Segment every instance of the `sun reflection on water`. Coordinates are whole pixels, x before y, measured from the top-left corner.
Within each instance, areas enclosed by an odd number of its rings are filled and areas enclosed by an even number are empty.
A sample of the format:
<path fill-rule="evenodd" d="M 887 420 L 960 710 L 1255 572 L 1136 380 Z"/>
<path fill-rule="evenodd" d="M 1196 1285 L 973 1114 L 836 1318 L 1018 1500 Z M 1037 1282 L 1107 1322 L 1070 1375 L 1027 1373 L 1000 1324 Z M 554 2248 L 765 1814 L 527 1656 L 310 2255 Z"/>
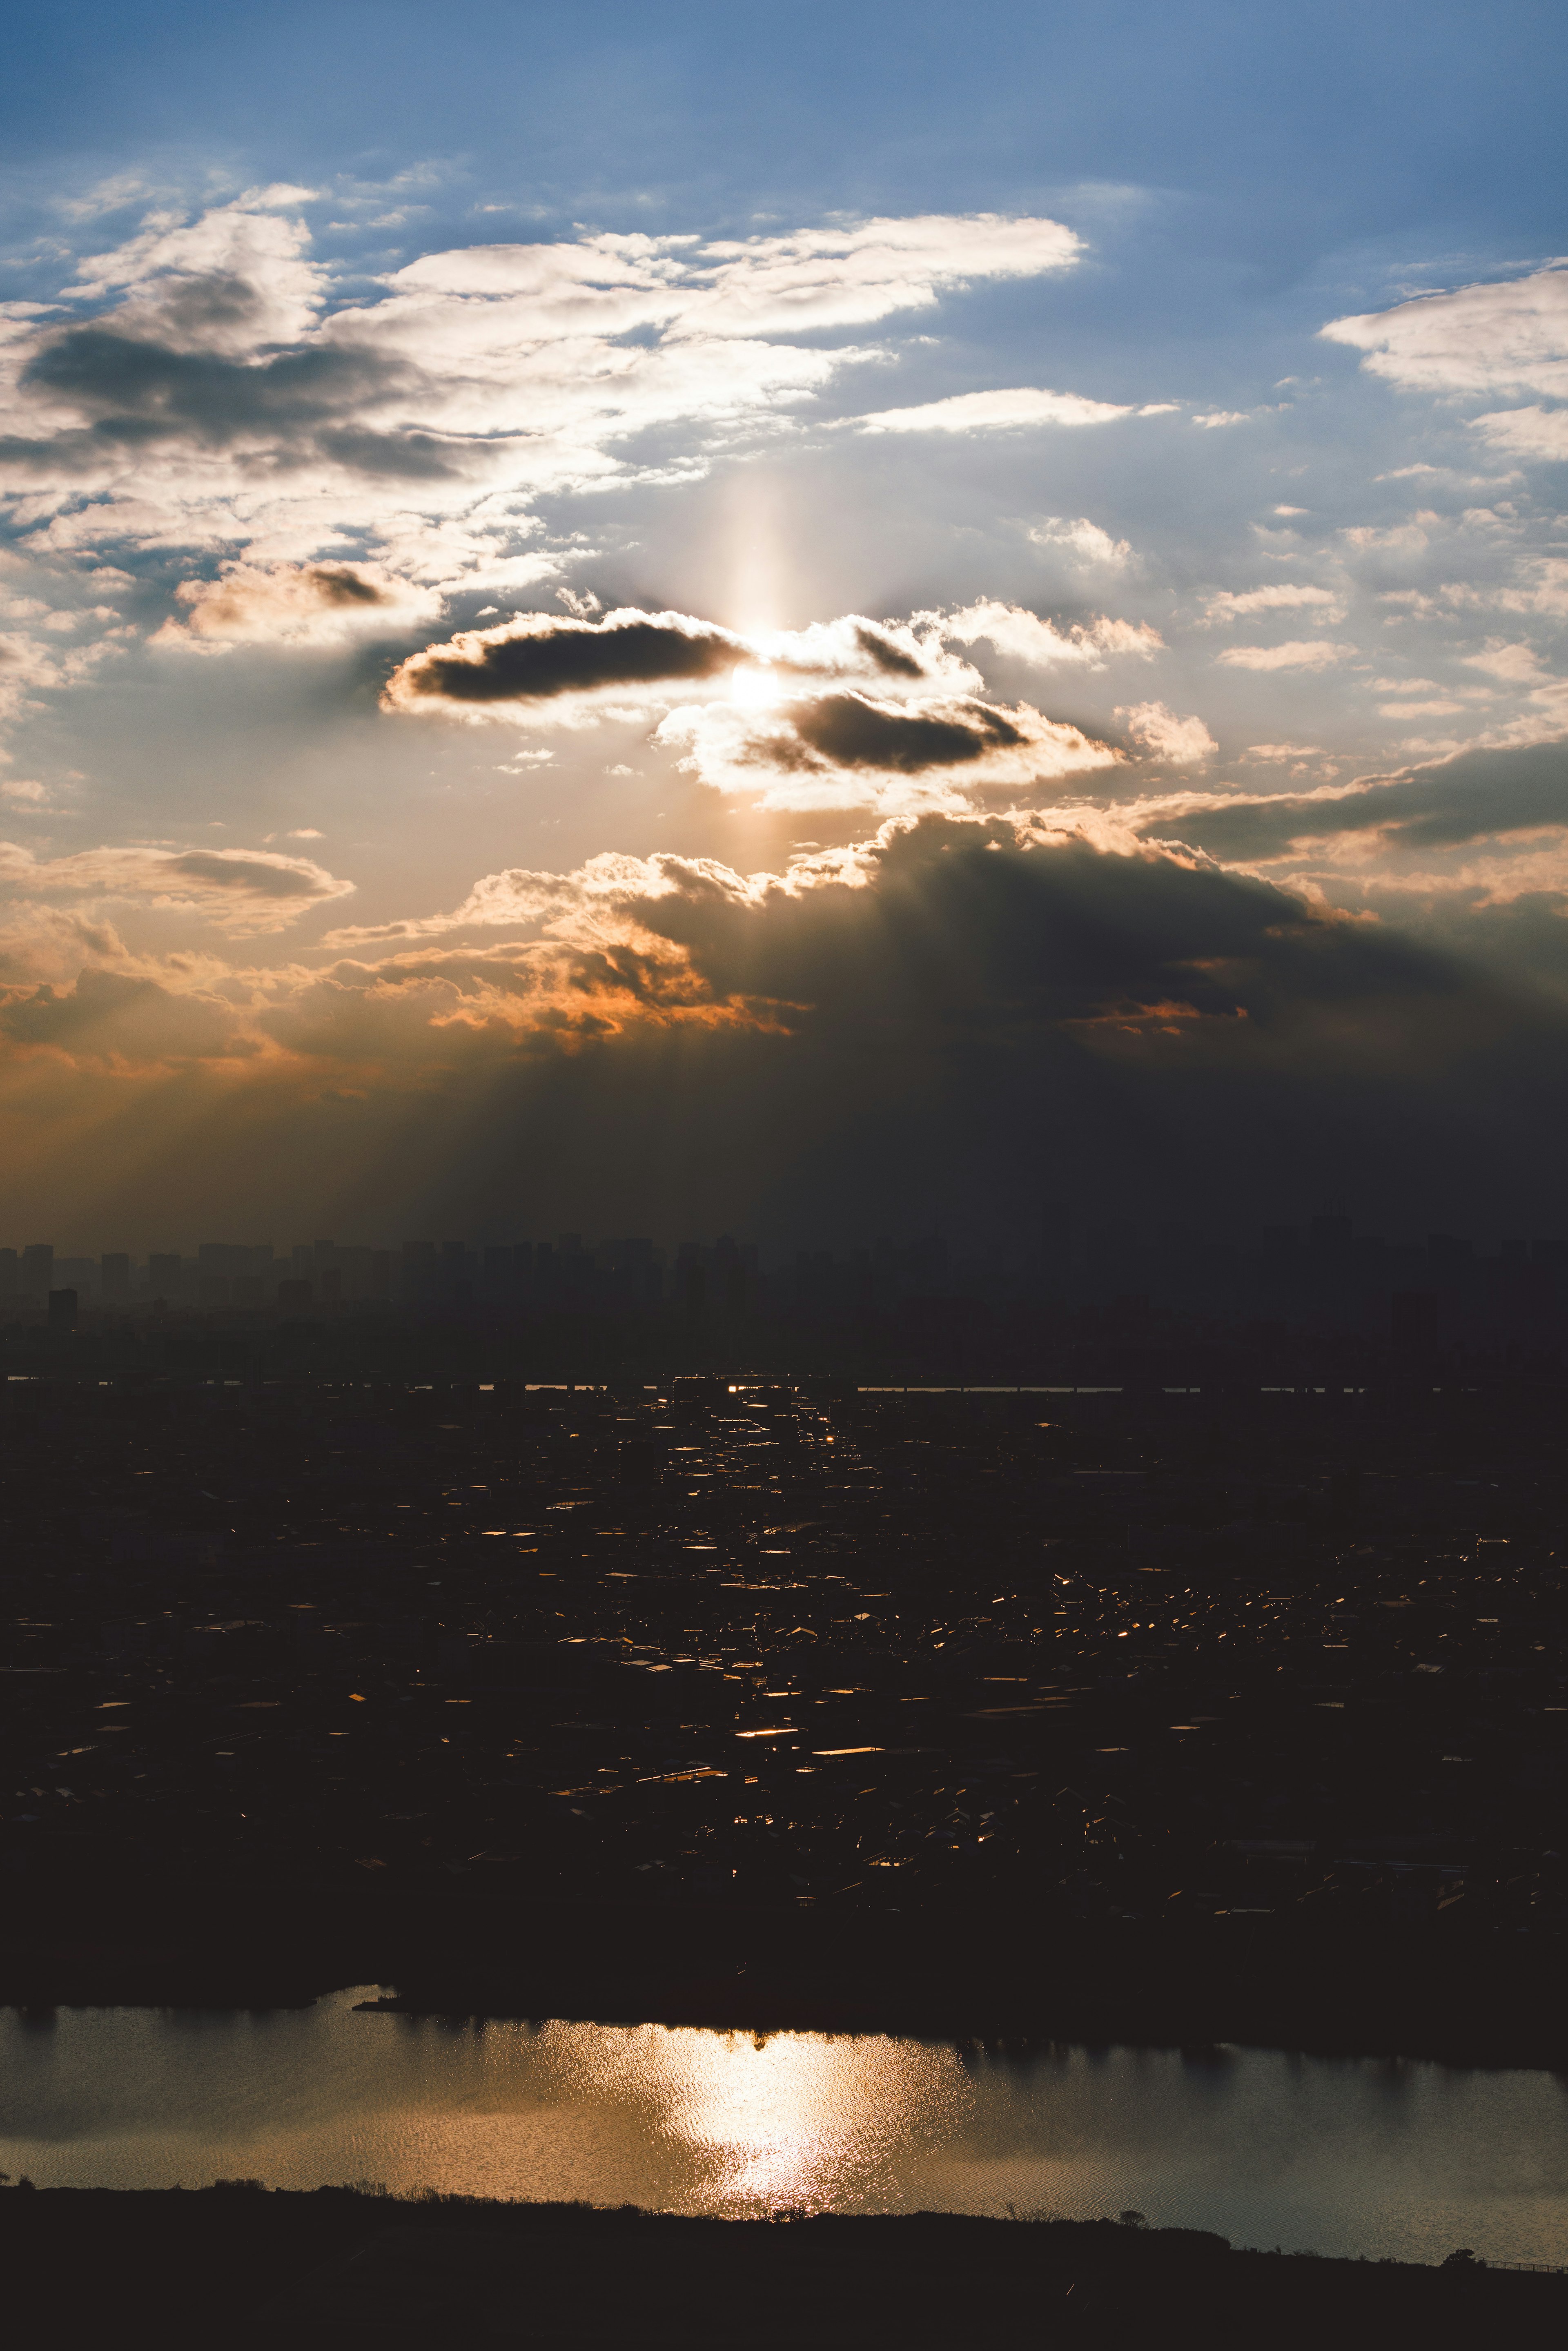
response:
<path fill-rule="evenodd" d="M 653 2026 L 618 2029 L 554 2023 L 541 2030 L 541 2055 L 581 2093 L 641 2107 L 647 2125 L 669 2143 L 705 2210 L 852 2210 L 870 2198 L 884 2210 L 899 2158 L 915 2145 L 934 2145 L 960 2128 L 973 2103 L 973 2093 L 955 2051 L 888 2039 L 787 2033 L 762 2036 Z"/>
<path fill-rule="evenodd" d="M 1435 2261 L 1462 2243 L 1493 2260 L 1559 2263 L 1568 2256 L 1568 2095 L 1552 2076 L 1301 2058 L 1240 2049 L 1198 2062 L 1175 2052 L 1052 2047 L 990 2052 L 890 2039 L 426 2017 L 360 2011 L 374 1986 L 334 1993 L 308 2011 L 257 2013 L 61 2009 L 45 2020 L 0 2011 L 0 2168 L 49 2185 L 146 2188 L 251 2176 L 280 2188 L 369 2179 L 405 2194 L 425 2189 L 738 2217 L 789 2210 L 1108 2214 L 1134 2206 L 1158 2224 L 1211 2228 L 1242 2244 L 1314 2244 L 1320 2251 Z"/>

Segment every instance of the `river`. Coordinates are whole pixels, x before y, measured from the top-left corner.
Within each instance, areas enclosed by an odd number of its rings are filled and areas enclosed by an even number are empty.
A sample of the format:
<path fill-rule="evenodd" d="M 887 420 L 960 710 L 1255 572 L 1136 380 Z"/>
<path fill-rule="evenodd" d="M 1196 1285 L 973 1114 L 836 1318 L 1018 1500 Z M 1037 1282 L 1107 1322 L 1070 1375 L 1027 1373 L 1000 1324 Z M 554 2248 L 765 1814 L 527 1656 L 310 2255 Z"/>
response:
<path fill-rule="evenodd" d="M 1004 2055 L 891 2037 L 742 2033 L 554 2022 L 465 2023 L 357 2011 L 370 1986 L 295 2011 L 248 2012 L 98 2009 L 0 2014 L 0 2169 L 47 2185 L 158 2187 L 245 2176 L 289 2189 L 348 2182 L 746 2217 L 773 2211 L 953 2211 L 1082 2218 L 1139 2210 L 1151 2223 L 1214 2229 L 1238 2244 L 1434 2262 L 1461 2244 L 1493 2261 L 1568 2264 L 1568 2082 L 1539 2072 L 1482 2072 L 1229 2049 L 1203 2054 L 1060 2047 Z"/>

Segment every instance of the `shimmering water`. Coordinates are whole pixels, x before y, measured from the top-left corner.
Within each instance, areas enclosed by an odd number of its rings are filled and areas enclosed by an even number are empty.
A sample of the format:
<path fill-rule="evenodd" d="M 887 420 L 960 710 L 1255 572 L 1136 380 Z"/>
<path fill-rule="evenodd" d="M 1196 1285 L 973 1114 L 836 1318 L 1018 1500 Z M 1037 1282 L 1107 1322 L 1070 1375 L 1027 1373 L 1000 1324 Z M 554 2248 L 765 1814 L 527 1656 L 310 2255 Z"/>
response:
<path fill-rule="evenodd" d="M 1481 2073 L 1235 2051 L 1199 2062 L 1173 2053 L 1067 2049 L 1005 2059 L 908 2040 L 548 2023 L 460 2024 L 354 2011 L 367 1989 L 337 1994 L 306 2011 L 252 2013 L 65 2009 L 43 2019 L 0 2013 L 0 2168 L 47 2185 L 162 2186 L 246 2176 L 287 2188 L 350 2181 L 740 2216 L 779 2210 L 1104 2215 L 1136 2207 L 1153 2222 L 1212 2228 L 1238 2243 L 1434 2261 L 1461 2244 L 1494 2260 L 1568 2263 L 1568 2083 L 1539 2072 Z"/>

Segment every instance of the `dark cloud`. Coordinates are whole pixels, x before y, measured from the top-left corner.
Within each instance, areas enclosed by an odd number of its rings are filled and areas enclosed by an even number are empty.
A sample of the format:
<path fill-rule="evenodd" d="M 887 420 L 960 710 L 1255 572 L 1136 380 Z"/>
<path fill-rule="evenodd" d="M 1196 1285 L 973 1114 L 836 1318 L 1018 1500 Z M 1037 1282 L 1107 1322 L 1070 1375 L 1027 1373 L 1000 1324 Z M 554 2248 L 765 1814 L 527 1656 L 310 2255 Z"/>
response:
<path fill-rule="evenodd" d="M 1473 956 L 1316 907 L 1266 881 L 1163 852 L 1110 854 L 1080 839 L 1022 841 L 1003 822 L 933 819 L 889 832 L 844 871 L 826 862 L 805 886 L 746 885 L 714 865 L 664 859 L 643 897 L 594 901 L 593 937 L 428 948 L 324 972 L 256 1023 L 270 1045 L 251 1082 L 187 1101 L 199 1154 L 137 1134 L 133 1179 L 160 1216 L 226 1199 L 235 1216 L 325 1217 L 381 1230 L 584 1228 L 833 1238 L 943 1224 L 955 1241 L 1036 1226 L 1047 1200 L 1068 1199 L 1082 1217 L 1188 1217 L 1216 1232 L 1307 1212 L 1333 1194 L 1397 1231 L 1485 1219 L 1519 1230 L 1553 1230 L 1568 1125 L 1568 1016 L 1548 989 L 1490 974 Z M 13 1040 L 110 1058 L 140 1032 L 149 1054 L 175 1052 L 161 990 L 85 976 L 74 994 L 13 997 L 2 1023 Z M 369 1104 L 349 1128 L 320 1126 L 322 1101 L 361 1092 Z M 222 1015 L 203 1005 L 188 1051 L 222 1031 Z"/>
<path fill-rule="evenodd" d="M 314 565 L 306 567 L 304 577 L 318 592 L 322 602 L 329 606 L 383 605 L 392 601 L 377 584 L 346 566 Z"/>
<path fill-rule="evenodd" d="M 871 701 L 848 692 L 795 705 L 786 713 L 800 742 L 832 766 L 906 774 L 976 761 L 998 749 L 1018 747 L 1027 739 L 1005 716 L 977 701 L 943 704 L 941 714 Z M 756 755 L 759 763 L 788 764 L 789 757 L 760 746 Z"/>
<path fill-rule="evenodd" d="M 791 1022 L 843 1021 L 874 1013 L 927 1039 L 943 1030 L 1141 1019 L 1150 1013 L 1247 1024 L 1246 1053 L 1254 1060 L 1288 1035 L 1297 1041 L 1320 1010 L 1338 1023 L 1344 1005 L 1445 1002 L 1459 987 L 1458 970 L 1440 955 L 1379 925 L 1323 913 L 1270 883 L 1160 854 L 1111 855 L 1079 839 L 1021 847 L 1007 822 L 934 817 L 892 833 L 864 872 L 797 892 L 771 889 L 761 904 L 727 893 L 699 869 L 674 893 L 637 901 L 632 909 L 641 925 L 682 946 L 717 998 L 738 996 L 800 1008 Z"/>
<path fill-rule="evenodd" d="M 364 423 L 366 411 L 413 394 L 423 380 L 416 370 L 350 344 L 339 343 L 246 360 L 191 349 L 96 322 L 57 329 L 31 359 L 21 378 L 24 390 L 42 392 L 73 410 L 83 422 L 50 435 L 0 437 L 0 463 L 35 471 L 92 472 L 111 456 L 128 457 L 168 443 L 225 450 L 252 444 L 272 466 L 288 468 L 321 457 L 366 474 L 430 478 L 453 472 L 449 445 L 429 433 L 374 430 Z"/>
<path fill-rule="evenodd" d="M 17 1045 L 57 1047 L 88 1061 L 110 1057 L 140 1063 L 254 1056 L 256 1047 L 236 1030 L 232 1014 L 203 998 L 174 993 L 151 979 L 100 970 L 83 970 L 73 987 L 62 992 L 46 985 L 0 1003 L 0 1032 Z"/>
<path fill-rule="evenodd" d="M 753 1008 L 756 1025 L 639 1024 L 548 1058 L 494 1091 L 464 1165 L 441 1176 L 441 1213 L 479 1216 L 527 1166 L 529 1202 L 579 1202 L 584 1219 L 612 1227 L 641 1208 L 643 1229 L 742 1224 L 766 1234 L 869 1232 L 941 1220 L 954 1235 L 1033 1222 L 1047 1197 L 1075 1199 L 1082 1215 L 1188 1216 L 1211 1225 L 1305 1211 L 1333 1193 L 1400 1228 L 1487 1214 L 1550 1230 L 1568 1123 L 1568 1021 L 1547 998 L 1378 924 L 1327 914 L 1268 883 L 1165 856 L 1108 855 L 1082 842 L 1019 849 L 1006 825 L 934 820 L 892 836 L 856 881 L 742 899 L 697 869 L 630 910 L 651 933 L 680 946 L 716 1004 Z M 578 984 L 590 1005 L 625 981 L 584 959 Z"/>
<path fill-rule="evenodd" d="M 855 635 L 858 644 L 878 669 L 888 674 L 916 681 L 925 674 L 921 662 L 873 624 L 862 623 L 856 626 Z"/>
<path fill-rule="evenodd" d="M 628 611 L 595 621 L 531 614 L 503 629 L 471 632 L 444 644 L 429 647 L 404 663 L 388 684 L 388 701 L 395 706 L 425 700 L 468 705 L 547 700 L 565 695 L 691 682 L 715 677 L 755 658 L 743 640 L 716 626 L 670 614 L 650 615 Z"/>
<path fill-rule="evenodd" d="M 276 861 L 230 852 L 195 851 L 170 856 L 163 870 L 171 878 L 179 877 L 248 896 L 283 900 L 340 894 L 340 889 L 325 872 L 303 861 Z"/>
<path fill-rule="evenodd" d="M 1568 824 L 1568 741 L 1562 739 L 1522 746 L 1477 749 L 1332 797 L 1292 795 L 1250 799 L 1151 822 L 1150 831 L 1175 834 L 1220 858 L 1241 860 L 1277 857 L 1295 843 L 1354 833 L 1380 832 L 1393 848 L 1432 849 Z"/>

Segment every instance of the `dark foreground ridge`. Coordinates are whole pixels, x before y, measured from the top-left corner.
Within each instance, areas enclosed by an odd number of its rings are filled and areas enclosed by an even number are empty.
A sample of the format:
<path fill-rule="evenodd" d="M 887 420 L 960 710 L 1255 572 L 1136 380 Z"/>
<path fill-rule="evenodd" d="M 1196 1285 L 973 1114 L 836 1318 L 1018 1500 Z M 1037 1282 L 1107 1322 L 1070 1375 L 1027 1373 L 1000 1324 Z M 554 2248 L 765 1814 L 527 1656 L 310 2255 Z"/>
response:
<path fill-rule="evenodd" d="M 14 2340 L 68 2346 L 103 2341 L 157 2341 L 161 2351 L 221 2344 L 244 2351 L 445 2345 L 615 2346 L 1012 2346 L 1021 2343 L 1307 2346 L 1420 2342 L 1427 2351 L 1506 2341 L 1518 2351 L 1561 2343 L 1568 2319 L 1568 2277 L 1489 2269 L 1461 2252 L 1436 2267 L 1233 2251 L 1218 2235 L 1120 2221 L 1000 2220 L 937 2214 L 735 2221 L 442 2197 L 404 2201 L 347 2188 L 287 2193 L 232 2182 L 199 2191 L 15 2190 L 0 2194 L 0 2251 Z"/>

